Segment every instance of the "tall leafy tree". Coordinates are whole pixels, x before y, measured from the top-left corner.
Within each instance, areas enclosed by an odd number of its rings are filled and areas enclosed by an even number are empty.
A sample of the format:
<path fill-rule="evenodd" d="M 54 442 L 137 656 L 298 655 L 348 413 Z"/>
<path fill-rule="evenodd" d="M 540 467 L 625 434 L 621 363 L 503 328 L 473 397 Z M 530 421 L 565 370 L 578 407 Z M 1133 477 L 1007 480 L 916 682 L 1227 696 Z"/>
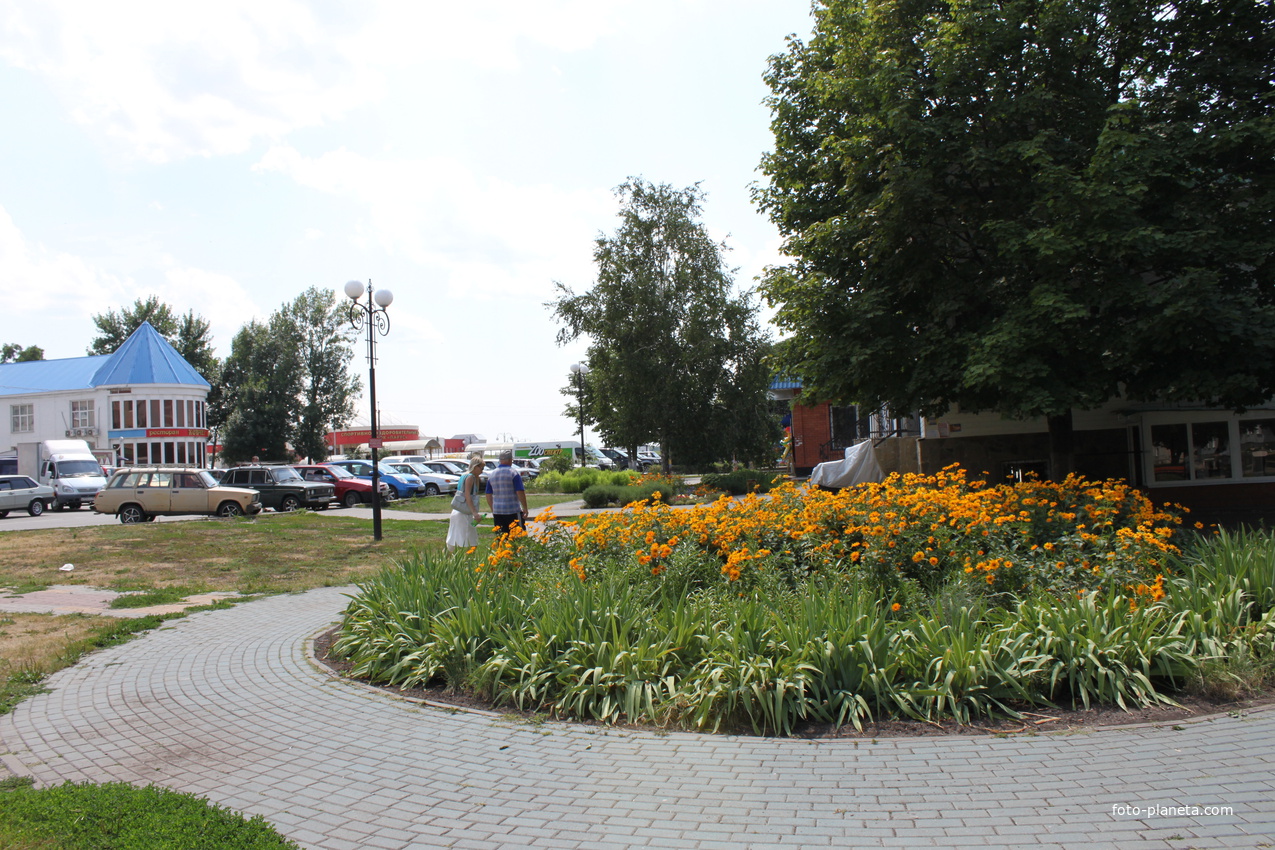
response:
<path fill-rule="evenodd" d="M 93 316 L 93 321 L 99 331 L 86 351 L 91 355 L 113 354 L 144 321 L 148 321 L 178 352 L 202 376 L 212 384 L 220 365 L 213 350 L 210 323 L 192 310 L 183 315 L 176 314 L 171 307 L 152 295 L 135 301 L 133 305 Z"/>
<path fill-rule="evenodd" d="M 228 401 L 224 414 L 223 458 L 232 464 L 258 456 L 265 460 L 283 461 L 291 458 L 287 446 L 295 439 L 297 403 L 302 391 L 302 370 L 292 323 L 280 313 L 275 313 L 267 323 L 251 321 L 236 334 L 223 369 L 224 396 Z"/>
<path fill-rule="evenodd" d="M 1138 399 L 1195 400 L 1233 408 L 1259 404 L 1275 390 L 1275 3 L 1251 0 L 817 0 L 815 35 L 770 60 L 774 146 L 761 165 L 769 181 L 755 197 L 785 235 L 791 264 L 771 271 L 762 288 L 791 337 L 782 344 L 781 362 L 804 381 L 803 396 L 938 414 L 951 404 L 1049 420 L 1054 475 L 1070 470 L 1071 411 L 1120 395 Z"/>
<path fill-rule="evenodd" d="M 44 359 L 43 349 L 37 346 L 24 347 L 18 344 L 4 344 L 0 352 L 0 363 L 40 361 Z"/>
<path fill-rule="evenodd" d="M 747 421 L 752 410 L 764 409 L 767 379 L 757 371 L 764 342 L 750 295 L 733 293 L 732 271 L 724 263 L 725 246 L 712 240 L 700 219 L 704 195 L 697 185 L 682 190 L 633 177 L 615 190 L 621 202 L 620 223 L 614 235 L 600 235 L 595 243 L 596 282 L 588 292 L 577 294 L 559 282 L 557 300 L 548 304 L 563 326 L 558 335 L 560 344 L 585 336 L 590 339 L 585 413 L 610 443 L 635 451 L 638 445 L 658 440 L 667 466 L 673 457 L 690 464 L 753 450 L 743 431 L 722 426 L 723 418 L 713 415 L 726 405 L 735 413 L 734 422 Z M 563 389 L 574 400 L 574 386 Z"/>
<path fill-rule="evenodd" d="M 333 290 L 311 287 L 281 309 L 281 315 L 291 325 L 301 372 L 301 386 L 298 401 L 296 429 L 293 445 L 297 453 L 314 461 L 326 459 L 328 451 L 324 436 L 330 429 L 343 426 L 351 419 L 361 383 L 358 376 L 350 374 L 351 349 L 354 331 L 340 308 Z"/>

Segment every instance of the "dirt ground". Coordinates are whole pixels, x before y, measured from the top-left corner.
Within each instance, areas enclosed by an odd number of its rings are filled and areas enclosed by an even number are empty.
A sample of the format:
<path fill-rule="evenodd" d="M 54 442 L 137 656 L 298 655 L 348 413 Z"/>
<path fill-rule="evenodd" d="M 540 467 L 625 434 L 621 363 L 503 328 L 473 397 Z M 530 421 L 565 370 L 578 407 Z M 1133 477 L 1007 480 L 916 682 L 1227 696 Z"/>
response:
<path fill-rule="evenodd" d="M 1159 706 L 1124 710 L 1116 706 L 1099 706 L 1087 710 L 1051 709 L 1034 706 L 1021 708 L 1022 719 L 980 720 L 964 727 L 954 722 L 886 721 L 864 724 L 862 731 L 851 726 L 835 727 L 830 725 L 808 724 L 798 729 L 792 737 L 800 739 L 865 739 L 913 737 L 1072 733 L 1103 728 L 1144 724 L 1171 725 L 1211 715 L 1228 713 L 1241 716 L 1251 711 L 1275 704 L 1275 693 L 1268 693 L 1259 698 L 1230 702 L 1220 702 L 1189 695 L 1175 696 L 1179 706 Z M 464 709 L 490 712 L 503 716 L 520 715 L 531 721 L 544 718 L 532 712 L 522 712 L 511 706 L 496 706 L 467 694 L 445 693 L 441 686 L 407 689 L 389 686 L 376 686 L 405 699 Z M 347 676 L 352 664 L 329 656 L 338 627 L 334 627 L 315 638 L 314 656 L 337 675 Z M 733 734 L 751 734 L 749 730 L 732 730 Z"/>

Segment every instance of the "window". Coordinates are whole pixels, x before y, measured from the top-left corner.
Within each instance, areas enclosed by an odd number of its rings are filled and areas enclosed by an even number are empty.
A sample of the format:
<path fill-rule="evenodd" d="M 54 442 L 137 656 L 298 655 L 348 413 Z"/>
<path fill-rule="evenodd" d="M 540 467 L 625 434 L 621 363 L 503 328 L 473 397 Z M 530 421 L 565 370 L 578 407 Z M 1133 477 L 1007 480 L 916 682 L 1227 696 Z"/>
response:
<path fill-rule="evenodd" d="M 136 426 L 139 428 L 147 428 L 147 402 L 143 400 L 137 402 L 136 411 Z"/>
<path fill-rule="evenodd" d="M 118 429 L 122 428 L 121 402 L 117 400 L 112 402 L 112 423 L 111 427 L 114 429 Z"/>
<path fill-rule="evenodd" d="M 133 415 L 134 411 L 134 406 L 132 400 L 124 401 L 123 414 L 124 428 L 131 429 L 134 427 L 134 419 Z"/>
<path fill-rule="evenodd" d="M 81 400 L 77 401 L 73 400 L 71 403 L 71 427 L 76 429 L 91 428 L 95 426 L 94 404 L 94 400 Z"/>
<path fill-rule="evenodd" d="M 1239 422 L 1239 444 L 1241 473 L 1243 477 L 1255 477 L 1275 475 L 1275 419 L 1259 419 Z"/>
<path fill-rule="evenodd" d="M 186 410 L 186 403 L 182 400 L 178 400 L 176 404 L 176 419 L 174 424 L 178 427 L 186 427 L 186 418 L 185 414 Z"/>
<path fill-rule="evenodd" d="M 166 428 L 170 428 L 174 427 L 174 420 L 173 403 L 171 399 L 167 399 L 163 401 L 163 416 L 162 427 Z"/>
<path fill-rule="evenodd" d="M 33 404 L 17 404 L 11 406 L 11 432 L 16 433 L 34 432 L 34 419 Z"/>

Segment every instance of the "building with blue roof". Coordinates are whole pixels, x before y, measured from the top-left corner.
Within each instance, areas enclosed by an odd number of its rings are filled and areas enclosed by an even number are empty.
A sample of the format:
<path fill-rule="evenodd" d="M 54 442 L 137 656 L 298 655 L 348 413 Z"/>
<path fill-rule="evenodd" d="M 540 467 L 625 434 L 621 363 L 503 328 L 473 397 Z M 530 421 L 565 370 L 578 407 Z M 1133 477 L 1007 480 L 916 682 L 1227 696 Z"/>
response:
<path fill-rule="evenodd" d="M 51 360 L 0 364 L 0 402 L 8 407 L 8 416 L 0 420 L 0 457 L 17 457 L 19 445 L 57 439 L 84 439 L 105 465 L 148 464 L 204 465 L 209 433 L 206 418 L 206 399 L 211 385 L 147 322 L 143 322 L 113 354 Z"/>

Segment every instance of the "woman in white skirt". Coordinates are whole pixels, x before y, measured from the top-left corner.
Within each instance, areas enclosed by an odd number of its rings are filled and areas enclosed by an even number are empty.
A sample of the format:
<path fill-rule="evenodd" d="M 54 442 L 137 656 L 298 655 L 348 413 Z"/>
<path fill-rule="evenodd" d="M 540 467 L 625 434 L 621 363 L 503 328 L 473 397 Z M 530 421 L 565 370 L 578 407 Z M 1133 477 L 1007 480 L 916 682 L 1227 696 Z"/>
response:
<path fill-rule="evenodd" d="M 468 472 L 463 475 L 458 483 L 457 496 L 453 500 L 453 509 L 450 516 L 446 545 L 449 551 L 457 549 L 467 549 L 478 546 L 478 524 L 481 518 L 478 508 L 477 488 L 480 481 L 480 473 L 484 466 L 483 459 L 476 457 L 470 460 Z"/>

